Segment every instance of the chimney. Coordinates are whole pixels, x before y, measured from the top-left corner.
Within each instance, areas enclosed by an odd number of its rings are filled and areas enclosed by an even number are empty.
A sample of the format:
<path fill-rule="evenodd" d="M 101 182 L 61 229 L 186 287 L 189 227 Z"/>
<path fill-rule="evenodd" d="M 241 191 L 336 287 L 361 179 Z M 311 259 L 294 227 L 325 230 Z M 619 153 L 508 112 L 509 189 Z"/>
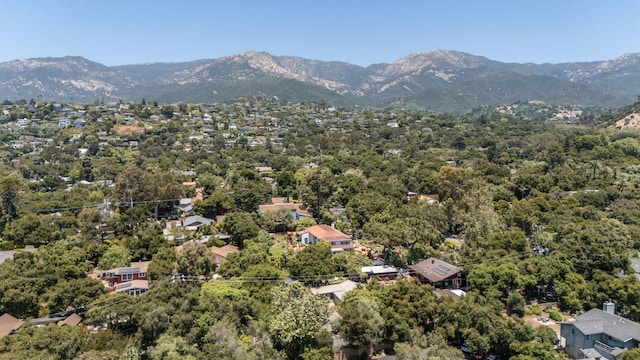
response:
<path fill-rule="evenodd" d="M 615 305 L 610 299 L 603 303 L 603 311 L 604 311 L 610 314 L 615 314 Z"/>

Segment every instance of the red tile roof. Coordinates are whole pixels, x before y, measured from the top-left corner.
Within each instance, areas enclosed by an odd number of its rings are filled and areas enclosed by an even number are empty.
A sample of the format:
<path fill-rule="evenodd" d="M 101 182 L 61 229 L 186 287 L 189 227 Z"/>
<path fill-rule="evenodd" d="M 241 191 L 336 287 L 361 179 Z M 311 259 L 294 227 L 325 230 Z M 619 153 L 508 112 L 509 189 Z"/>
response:
<path fill-rule="evenodd" d="M 349 236 L 334 228 L 328 225 L 323 224 L 319 225 L 315 225 L 304 230 L 314 236 L 314 237 L 330 242 L 349 240 L 352 240 Z"/>

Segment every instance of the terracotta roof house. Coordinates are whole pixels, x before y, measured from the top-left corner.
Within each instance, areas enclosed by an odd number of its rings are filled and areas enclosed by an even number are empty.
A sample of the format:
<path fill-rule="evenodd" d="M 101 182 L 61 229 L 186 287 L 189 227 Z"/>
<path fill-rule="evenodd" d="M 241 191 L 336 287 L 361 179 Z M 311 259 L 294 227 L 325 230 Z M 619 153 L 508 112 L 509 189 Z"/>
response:
<path fill-rule="evenodd" d="M 565 351 L 573 359 L 606 359 L 610 360 L 617 359 L 625 350 L 635 348 L 640 345 L 640 324 L 615 314 L 615 305 L 610 301 L 603 303 L 603 310 L 593 309 L 576 317 L 574 321 L 560 322 L 561 327 L 560 336 L 565 339 Z"/>
<path fill-rule="evenodd" d="M 211 247 L 211 250 L 214 256 L 216 263 L 219 264 L 224 260 L 225 260 L 228 255 L 232 253 L 235 253 L 239 251 L 239 248 L 233 245 L 228 244 L 222 247 L 214 247 L 216 246 Z"/>
<path fill-rule="evenodd" d="M 423 283 L 427 283 L 433 286 L 437 289 L 455 289 L 466 288 L 466 275 L 463 269 L 456 266 L 435 258 L 430 258 L 409 266 L 409 268 Z"/>
<path fill-rule="evenodd" d="M 323 240 L 329 242 L 331 246 L 331 251 L 334 253 L 344 251 L 349 251 L 354 249 L 349 236 L 334 228 L 328 225 L 321 224 L 309 227 L 300 233 L 300 241 L 306 244 L 315 244 L 319 241 Z"/>
<path fill-rule="evenodd" d="M 7 335 L 11 334 L 20 328 L 25 321 L 18 319 L 7 313 L 4 313 L 0 318 L 0 339 Z"/>

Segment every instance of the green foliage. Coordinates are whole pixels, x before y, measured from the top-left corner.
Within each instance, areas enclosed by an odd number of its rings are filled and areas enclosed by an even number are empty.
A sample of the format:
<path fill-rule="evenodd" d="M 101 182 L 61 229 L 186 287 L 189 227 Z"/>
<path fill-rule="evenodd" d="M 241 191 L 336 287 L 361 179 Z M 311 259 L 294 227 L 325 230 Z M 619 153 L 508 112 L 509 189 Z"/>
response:
<path fill-rule="evenodd" d="M 3 338 L 0 342 L 0 353 L 11 354 L 11 359 L 65 359 L 76 358 L 82 350 L 83 336 L 79 328 L 54 326 L 50 327 L 38 327 L 30 325 L 24 325 L 17 334 Z"/>
<path fill-rule="evenodd" d="M 119 103 L 145 131 L 120 136 L 114 127 L 123 114 L 105 105 L 86 105 L 88 123 L 83 129 L 59 129 L 55 120 L 60 116 L 51 104 L 38 102 L 35 115 L 27 112 L 20 101 L 0 118 L 0 125 L 13 127 L 2 134 L 4 167 L 0 166 L 1 247 L 20 251 L 0 265 L 0 311 L 24 318 L 62 313 L 71 307 L 85 307 L 88 325 L 106 325 L 106 332 L 76 334 L 68 330 L 23 328 L 39 338 L 20 337 L 23 330 L 0 341 L 0 358 L 135 358 L 142 353 L 151 358 L 186 357 L 232 359 L 330 358 L 332 350 L 332 336 L 314 325 L 324 324 L 324 302 L 310 296 L 305 288 L 284 290 L 287 275 L 308 285 L 321 285 L 371 264 L 371 258 L 352 251 L 333 255 L 326 242 L 295 252 L 292 233 L 273 238 L 265 232 L 299 231 L 315 224 L 314 219 L 293 220 L 288 212 L 257 215 L 256 208 L 276 194 L 307 205 L 321 223 L 333 223 L 392 264 L 404 266 L 432 256 L 463 266 L 468 275 L 469 293 L 462 300 L 435 299 L 431 287 L 412 281 L 383 287 L 374 283 L 352 291 L 339 306 L 352 324 L 340 328 L 356 343 L 395 342 L 398 358 L 461 358 L 460 351 L 445 345 L 464 341 L 480 356 L 489 352 L 512 359 L 553 359 L 559 357 L 552 347 L 556 335 L 503 315 L 504 310 L 522 316 L 525 303 L 556 301 L 561 312 L 576 313 L 597 307 L 612 298 L 619 314 L 636 321 L 640 319 L 640 283 L 631 274 L 630 260 L 640 249 L 638 134 L 634 130 L 595 127 L 616 120 L 616 112 L 604 109 L 586 109 L 568 125 L 553 116 L 578 109 L 558 105 L 523 103 L 501 108 L 481 107 L 461 116 L 414 111 L 409 103 L 386 110 L 351 110 L 317 101 L 296 105 L 261 96 L 212 105 L 178 104 L 160 107 L 154 104 Z M 103 284 L 85 277 L 94 263 L 106 269 L 126 265 L 132 260 L 149 259 L 150 290 L 136 299 L 121 293 L 106 296 Z M 204 188 L 204 199 L 193 204 L 196 213 L 210 217 L 226 214 L 225 222 L 193 233 L 185 230 L 179 240 L 187 242 L 180 253 L 174 251 L 163 233 L 166 218 L 179 216 L 176 199 L 193 196 L 185 180 Z M 225 231 L 242 250 L 227 257 L 216 271 L 223 279 L 204 281 L 214 268 L 209 250 L 190 241 Z M 41 118 L 41 125 L 22 130 L 12 123 L 21 118 Z M 26 149 L 11 148 L 21 136 L 35 136 Z M 408 192 L 434 197 L 437 205 L 406 197 Z M 115 180 L 115 186 L 80 184 L 80 180 Z M 176 271 L 192 276 L 185 282 L 169 280 Z M 313 317 L 314 328 L 292 315 Z M 139 141 L 139 151 L 126 148 L 128 140 Z M 40 246 L 34 254 L 20 248 L 31 244 Z M 71 176 L 75 182 L 69 189 L 61 176 Z M 77 157 L 79 147 L 89 149 L 83 157 Z M 309 310 L 317 300 L 321 314 Z M 54 340 L 69 347 L 66 355 Z M 273 170 L 260 173 L 255 168 L 266 166 Z M 39 138 L 54 145 L 40 145 Z"/>
<path fill-rule="evenodd" d="M 623 352 L 620 356 L 620 360 L 639 360 L 640 358 L 640 348 L 637 348 L 629 350 Z"/>
<path fill-rule="evenodd" d="M 158 339 L 156 345 L 148 349 L 149 358 L 153 360 L 177 360 L 182 359 L 191 360 L 195 360 L 195 350 L 191 348 L 187 342 L 181 337 L 172 336 L 168 334 L 162 334 Z"/>
<path fill-rule="evenodd" d="M 312 341 L 323 326 L 328 320 L 329 310 L 326 302 L 314 295 L 299 282 L 278 286 L 273 290 L 272 313 L 268 324 L 268 328 L 276 346 L 283 348 L 291 360 L 297 358 Z"/>
<path fill-rule="evenodd" d="M 177 268 L 178 273 L 188 276 L 198 277 L 199 276 L 207 276 L 214 270 L 214 262 L 213 255 L 209 249 L 205 246 L 192 241 L 184 244 L 176 256 Z"/>
<path fill-rule="evenodd" d="M 339 334 L 351 344 L 358 346 L 370 346 L 378 344 L 383 340 L 384 328 L 384 320 L 380 313 L 380 306 L 374 299 L 364 296 L 352 296 L 342 302 L 338 308 L 338 312 L 341 317 L 336 327 Z"/>
<path fill-rule="evenodd" d="M 125 267 L 129 265 L 131 261 L 131 256 L 129 251 L 126 247 L 119 245 L 111 245 L 105 252 L 100 259 L 98 264 L 100 269 L 105 270 L 122 267 Z"/>
<path fill-rule="evenodd" d="M 509 315 L 514 314 L 522 318 L 525 314 L 525 310 L 526 300 L 522 295 L 517 292 L 511 292 L 508 297 L 506 304 L 507 312 Z"/>
<path fill-rule="evenodd" d="M 177 257 L 175 252 L 172 248 L 164 247 L 159 249 L 157 253 L 154 256 L 149 266 L 148 271 L 148 277 L 153 280 L 158 280 L 164 278 L 169 277 L 174 274 L 174 272 L 177 266 Z"/>
<path fill-rule="evenodd" d="M 293 277 L 300 280 L 309 285 L 320 285 L 329 279 L 335 272 L 334 260 L 332 257 L 331 249 L 329 243 L 322 241 L 314 245 L 310 245 L 305 249 L 301 251 L 286 264 L 288 270 Z"/>
<path fill-rule="evenodd" d="M 21 318 L 65 311 L 70 306 L 80 306 L 88 303 L 102 294 L 106 291 L 100 282 L 86 278 L 86 273 L 89 269 L 85 261 L 86 253 L 78 247 L 68 247 L 56 244 L 39 249 L 36 253 L 21 252 L 14 255 L 14 259 L 3 263 L 0 267 L 0 275 L 4 279 L 0 285 L 0 308 L 4 311 Z"/>
<path fill-rule="evenodd" d="M 240 248 L 243 248 L 245 240 L 257 237 L 260 229 L 253 218 L 251 214 L 244 212 L 232 212 L 225 215 L 225 219 L 222 228 L 225 232 L 231 236 L 231 242 Z"/>

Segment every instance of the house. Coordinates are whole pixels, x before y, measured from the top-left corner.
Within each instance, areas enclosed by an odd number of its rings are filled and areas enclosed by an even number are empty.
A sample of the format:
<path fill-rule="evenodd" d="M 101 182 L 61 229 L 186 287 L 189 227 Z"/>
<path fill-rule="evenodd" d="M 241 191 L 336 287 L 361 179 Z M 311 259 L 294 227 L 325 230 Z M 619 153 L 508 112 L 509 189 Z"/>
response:
<path fill-rule="evenodd" d="M 140 261 L 138 262 L 133 262 L 127 267 L 115 268 L 100 272 L 97 273 L 97 278 L 102 280 L 111 292 L 116 291 L 117 293 L 117 286 L 122 283 L 129 282 L 136 280 L 147 280 L 147 271 L 150 261 Z"/>
<path fill-rule="evenodd" d="M 630 320 L 615 314 L 615 305 L 610 301 L 603 303 L 603 310 L 597 309 L 590 310 L 576 317 L 574 321 L 561 322 L 560 336 L 565 339 L 565 351 L 572 359 L 617 359 L 621 353 L 628 349 L 637 348 L 640 343 L 640 325 Z"/>
<path fill-rule="evenodd" d="M 13 333 L 21 327 L 24 322 L 23 320 L 18 319 L 7 313 L 4 313 L 0 318 L 0 339 L 8 335 Z"/>
<path fill-rule="evenodd" d="M 138 296 L 147 291 L 149 287 L 148 280 L 134 280 L 126 282 L 117 284 L 113 291 L 116 293 L 126 293 L 132 296 Z"/>
<path fill-rule="evenodd" d="M 22 118 L 24 119 L 18 119 L 16 124 L 22 128 L 26 128 L 28 126 L 29 122 L 30 121 L 26 118 Z"/>
<path fill-rule="evenodd" d="M 67 326 L 74 327 L 78 325 L 83 321 L 83 317 L 75 313 L 73 313 L 60 323 L 60 326 Z"/>
<path fill-rule="evenodd" d="M 195 190 L 196 196 L 191 198 L 183 198 L 179 200 L 179 207 L 182 215 L 183 214 L 189 214 L 189 215 L 193 213 L 193 205 L 195 202 L 203 200 L 204 196 L 203 195 L 204 188 L 196 188 Z M 194 184 L 195 187 L 195 181 L 193 184 Z M 184 182 L 183 185 L 185 184 Z"/>
<path fill-rule="evenodd" d="M 180 213 L 183 214 L 192 214 L 193 212 L 193 206 L 191 198 L 181 198 L 179 201 L 179 205 Z"/>
<path fill-rule="evenodd" d="M 358 283 L 350 280 L 346 280 L 340 283 L 313 288 L 311 288 L 311 292 L 315 295 L 327 297 L 333 301 L 337 305 L 341 302 L 345 295 L 350 291 L 358 287 Z"/>
<path fill-rule="evenodd" d="M 317 225 L 307 228 L 300 233 L 300 241 L 306 244 L 315 244 L 320 241 L 324 240 L 330 243 L 332 253 L 344 251 L 349 251 L 354 249 L 349 236 L 334 228 L 328 225 L 320 224 L 322 225 Z"/>
<path fill-rule="evenodd" d="M 261 215 L 271 211 L 277 211 L 285 209 L 291 212 L 291 215 L 294 220 L 299 220 L 305 217 L 312 218 L 312 213 L 306 209 L 302 208 L 301 204 L 289 203 L 275 203 L 273 204 L 267 204 L 259 205 L 258 213 Z"/>
<path fill-rule="evenodd" d="M 417 276 L 423 283 L 427 283 L 438 289 L 455 289 L 466 288 L 466 275 L 463 269 L 456 266 L 435 258 L 430 258 L 409 266 L 410 271 Z"/>
<path fill-rule="evenodd" d="M 366 274 L 368 278 L 374 278 L 374 277 L 378 280 L 391 279 L 395 279 L 399 274 L 399 269 L 393 266 L 385 265 L 379 265 L 377 266 L 366 266 L 361 268 L 361 271 Z"/>
<path fill-rule="evenodd" d="M 198 215 L 191 215 L 193 216 L 183 217 L 181 219 L 181 226 L 183 226 L 189 230 L 197 230 L 198 227 L 202 225 L 212 225 L 216 222 L 214 220 Z"/>
<path fill-rule="evenodd" d="M 271 167 L 267 166 L 258 166 L 254 168 L 260 173 L 271 172 L 274 170 Z"/>
<path fill-rule="evenodd" d="M 428 195 L 420 194 L 413 192 L 408 192 L 407 195 L 407 200 L 410 201 L 414 199 L 415 199 L 420 202 L 424 202 L 431 205 L 434 204 L 438 204 L 437 195 Z"/>
<path fill-rule="evenodd" d="M 211 250 L 214 256 L 214 258 L 217 264 L 220 264 L 229 254 L 238 252 L 239 248 L 233 245 L 228 244 L 222 247 L 214 247 L 216 246 L 211 247 Z"/>

